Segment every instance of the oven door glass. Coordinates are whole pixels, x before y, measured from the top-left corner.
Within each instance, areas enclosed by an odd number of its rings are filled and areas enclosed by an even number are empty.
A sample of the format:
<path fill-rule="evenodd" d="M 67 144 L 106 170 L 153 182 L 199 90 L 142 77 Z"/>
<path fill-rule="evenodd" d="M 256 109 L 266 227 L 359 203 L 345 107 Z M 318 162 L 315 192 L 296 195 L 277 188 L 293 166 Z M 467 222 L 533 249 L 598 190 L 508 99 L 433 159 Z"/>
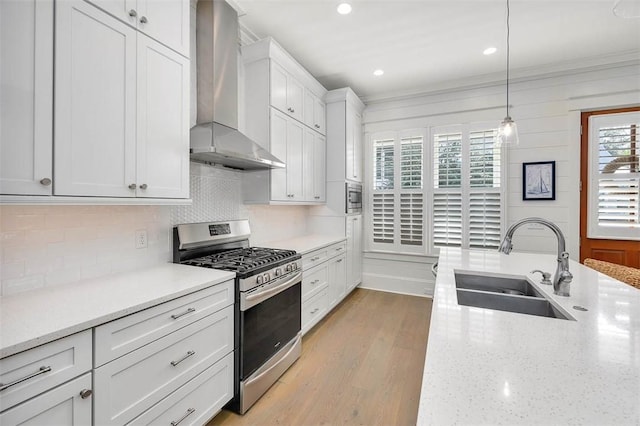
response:
<path fill-rule="evenodd" d="M 249 376 L 281 348 L 283 347 L 297 335 L 301 329 L 301 281 L 291 287 L 256 305 L 245 311 L 240 312 L 241 319 L 240 326 L 242 331 L 240 344 L 241 358 L 241 365 L 240 376 L 242 380 Z"/>

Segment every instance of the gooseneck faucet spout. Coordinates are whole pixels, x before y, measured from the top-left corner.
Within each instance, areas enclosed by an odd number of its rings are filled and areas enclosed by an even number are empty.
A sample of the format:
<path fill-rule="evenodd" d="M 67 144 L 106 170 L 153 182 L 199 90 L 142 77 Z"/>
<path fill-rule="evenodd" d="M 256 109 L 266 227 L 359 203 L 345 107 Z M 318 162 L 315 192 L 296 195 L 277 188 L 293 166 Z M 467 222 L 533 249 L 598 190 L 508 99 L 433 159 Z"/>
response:
<path fill-rule="evenodd" d="M 501 244 L 498 250 L 508 255 L 513 249 L 512 240 L 514 232 L 523 224 L 532 223 L 543 225 L 547 227 L 553 231 L 557 238 L 558 244 L 557 266 L 553 281 L 554 294 L 562 296 L 570 296 L 570 284 L 573 277 L 569 270 L 569 255 L 566 251 L 566 245 L 564 236 L 559 227 L 546 219 L 533 217 L 520 220 L 509 227 Z"/>

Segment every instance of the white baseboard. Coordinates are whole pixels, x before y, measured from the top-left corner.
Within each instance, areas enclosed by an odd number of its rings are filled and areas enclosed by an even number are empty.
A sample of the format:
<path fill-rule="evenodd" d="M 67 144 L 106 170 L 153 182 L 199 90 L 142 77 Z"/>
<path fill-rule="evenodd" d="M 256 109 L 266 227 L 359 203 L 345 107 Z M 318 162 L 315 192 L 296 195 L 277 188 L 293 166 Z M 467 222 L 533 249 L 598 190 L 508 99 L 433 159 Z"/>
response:
<path fill-rule="evenodd" d="M 364 273 L 362 283 L 358 286 L 361 288 L 388 292 L 393 293 L 433 298 L 434 280 L 420 279 L 415 279 L 378 274 Z"/>

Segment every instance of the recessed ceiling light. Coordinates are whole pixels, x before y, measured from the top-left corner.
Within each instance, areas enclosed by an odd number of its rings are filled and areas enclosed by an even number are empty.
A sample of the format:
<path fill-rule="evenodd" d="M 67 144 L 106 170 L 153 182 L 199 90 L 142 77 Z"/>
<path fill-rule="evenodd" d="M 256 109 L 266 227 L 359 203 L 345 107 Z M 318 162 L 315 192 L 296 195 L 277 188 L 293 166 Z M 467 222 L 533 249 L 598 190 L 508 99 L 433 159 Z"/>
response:
<path fill-rule="evenodd" d="M 490 48 L 486 48 L 483 52 L 484 55 L 489 55 L 494 54 L 497 50 L 497 48 L 493 47 L 488 47 Z"/>
<path fill-rule="evenodd" d="M 348 3 L 341 3 L 337 8 L 338 13 L 344 15 L 349 14 L 352 10 L 352 6 Z"/>
<path fill-rule="evenodd" d="M 384 70 L 380 69 L 376 69 L 373 73 L 374 76 L 382 76 L 384 74 Z"/>

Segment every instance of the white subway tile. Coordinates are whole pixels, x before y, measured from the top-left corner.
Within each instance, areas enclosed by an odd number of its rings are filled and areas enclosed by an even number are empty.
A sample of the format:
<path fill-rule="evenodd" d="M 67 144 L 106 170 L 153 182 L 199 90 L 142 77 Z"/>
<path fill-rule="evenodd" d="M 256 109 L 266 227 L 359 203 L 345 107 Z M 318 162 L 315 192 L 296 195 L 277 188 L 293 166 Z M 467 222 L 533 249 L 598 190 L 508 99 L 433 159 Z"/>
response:
<path fill-rule="evenodd" d="M 25 261 L 17 261 L 15 262 L 4 263 L 0 264 L 0 278 L 3 280 L 18 278 L 25 276 Z"/>
<path fill-rule="evenodd" d="M 2 296 L 8 296 L 17 293 L 36 289 L 44 287 L 44 275 L 33 275 L 12 279 L 2 280 Z"/>

